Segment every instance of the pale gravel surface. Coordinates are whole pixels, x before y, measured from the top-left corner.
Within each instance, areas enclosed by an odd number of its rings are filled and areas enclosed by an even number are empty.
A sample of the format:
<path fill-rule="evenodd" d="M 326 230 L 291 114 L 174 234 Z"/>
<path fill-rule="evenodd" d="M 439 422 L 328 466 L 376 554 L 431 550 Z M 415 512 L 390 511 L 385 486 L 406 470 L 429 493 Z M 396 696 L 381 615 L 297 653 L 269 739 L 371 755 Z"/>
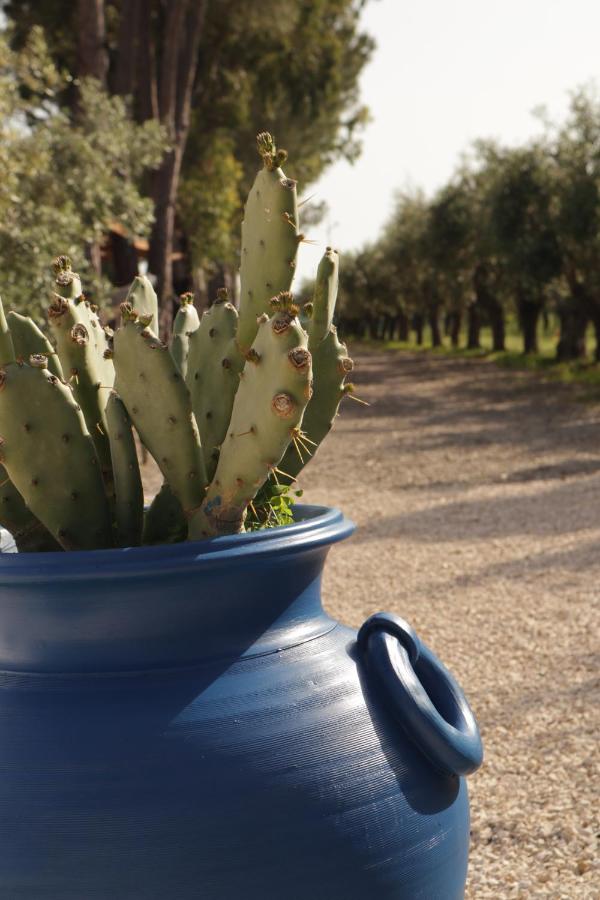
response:
<path fill-rule="evenodd" d="M 463 684 L 482 729 L 486 755 L 484 767 L 471 778 L 472 838 L 468 899 L 542 898 L 594 900 L 600 897 L 599 831 L 600 779 L 599 575 L 600 566 L 600 406 L 580 403 L 569 389 L 545 384 L 530 374 L 504 372 L 483 361 L 390 353 L 360 355 L 355 379 L 370 408 L 347 401 L 334 430 L 303 477 L 306 501 L 340 506 L 360 526 L 354 538 L 330 552 L 323 592 L 330 612 L 356 627 L 371 613 L 385 608 L 406 618 Z"/>

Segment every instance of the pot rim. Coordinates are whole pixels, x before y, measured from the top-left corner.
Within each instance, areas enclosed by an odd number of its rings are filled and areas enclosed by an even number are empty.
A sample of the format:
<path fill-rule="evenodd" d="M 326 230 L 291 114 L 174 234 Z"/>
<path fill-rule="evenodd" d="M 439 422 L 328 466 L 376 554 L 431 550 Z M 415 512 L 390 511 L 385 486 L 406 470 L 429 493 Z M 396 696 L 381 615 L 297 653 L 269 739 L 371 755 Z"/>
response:
<path fill-rule="evenodd" d="M 0 584 L 46 580 L 75 581 L 89 578 L 92 571 L 95 579 L 133 578 L 140 575 L 154 572 L 163 576 L 175 571 L 212 569 L 216 566 L 245 564 L 260 558 L 278 556 L 319 548 L 345 539 L 353 533 L 355 526 L 338 508 L 309 504 L 295 504 L 293 510 L 295 520 L 292 524 L 240 534 L 221 536 L 200 541 L 83 551 L 31 553 L 0 553 Z"/>

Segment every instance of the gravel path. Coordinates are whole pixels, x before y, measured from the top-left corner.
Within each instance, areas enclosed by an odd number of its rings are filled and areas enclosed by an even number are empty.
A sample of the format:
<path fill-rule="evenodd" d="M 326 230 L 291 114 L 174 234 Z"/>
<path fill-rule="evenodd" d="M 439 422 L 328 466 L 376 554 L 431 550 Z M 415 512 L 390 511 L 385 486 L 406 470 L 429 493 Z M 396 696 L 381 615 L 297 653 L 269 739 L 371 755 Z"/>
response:
<path fill-rule="evenodd" d="M 600 407 L 579 403 L 569 388 L 545 384 L 530 374 L 505 372 L 483 361 L 390 353 L 359 355 L 356 380 L 369 408 L 345 400 L 334 431 L 302 478 L 306 501 L 339 506 L 360 525 L 355 537 L 331 551 L 323 591 L 331 613 L 356 627 L 372 612 L 385 608 L 406 618 L 464 685 L 483 732 L 486 754 L 484 768 L 471 778 L 472 844 L 468 899 L 551 898 L 593 900 L 600 897 L 600 865 L 598 854 L 600 787 L 600 709 L 598 584 L 600 568 Z"/>
<path fill-rule="evenodd" d="M 356 380 L 369 409 L 347 400 L 333 432 L 305 473 L 306 500 L 338 505 L 360 525 L 353 539 L 331 551 L 324 592 L 330 611 L 357 627 L 372 612 L 385 608 L 406 618 L 464 685 L 482 730 L 486 754 L 484 769 L 471 778 L 472 844 L 468 898 L 517 898 L 600 898 L 599 830 L 600 776 L 599 576 L 600 571 L 600 408 L 575 401 L 572 390 L 542 383 L 527 373 L 508 373 L 479 360 L 459 360 L 423 355 L 382 354 L 359 357 Z"/>

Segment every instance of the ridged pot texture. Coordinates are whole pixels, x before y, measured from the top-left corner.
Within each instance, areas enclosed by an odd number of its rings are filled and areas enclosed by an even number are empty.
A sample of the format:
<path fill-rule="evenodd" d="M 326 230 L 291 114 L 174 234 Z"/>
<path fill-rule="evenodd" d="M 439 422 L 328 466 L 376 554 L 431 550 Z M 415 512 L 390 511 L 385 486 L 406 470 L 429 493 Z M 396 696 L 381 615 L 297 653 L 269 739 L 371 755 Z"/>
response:
<path fill-rule="evenodd" d="M 327 617 L 320 603 L 321 572 L 330 544 L 349 535 L 353 527 L 338 511 L 303 506 L 297 524 L 271 531 L 161 548 L 0 556 L 0 877 L 0 896 L 16 900 L 245 900 L 270 898 L 452 900 L 463 896 L 468 852 L 469 814 L 465 779 L 436 770 L 393 716 L 377 682 L 362 663 L 354 632 Z"/>

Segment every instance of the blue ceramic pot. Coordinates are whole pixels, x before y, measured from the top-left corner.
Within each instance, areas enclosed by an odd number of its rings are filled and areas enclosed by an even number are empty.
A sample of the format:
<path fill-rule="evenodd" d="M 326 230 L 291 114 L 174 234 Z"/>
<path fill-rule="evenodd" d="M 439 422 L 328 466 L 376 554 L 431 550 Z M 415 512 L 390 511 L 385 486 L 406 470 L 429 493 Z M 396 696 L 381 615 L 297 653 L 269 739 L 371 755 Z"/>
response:
<path fill-rule="evenodd" d="M 300 521 L 283 529 L 149 549 L 0 556 L 0 896 L 14 900 L 205 900 L 418 898 L 448 900 L 463 897 L 467 863 L 469 820 L 464 774 L 478 766 L 482 753 L 476 726 L 460 689 L 404 622 L 383 614 L 368 621 L 358 635 L 334 621 L 321 609 L 321 572 L 329 546 L 351 534 L 352 525 L 338 511 L 301 506 Z"/>

